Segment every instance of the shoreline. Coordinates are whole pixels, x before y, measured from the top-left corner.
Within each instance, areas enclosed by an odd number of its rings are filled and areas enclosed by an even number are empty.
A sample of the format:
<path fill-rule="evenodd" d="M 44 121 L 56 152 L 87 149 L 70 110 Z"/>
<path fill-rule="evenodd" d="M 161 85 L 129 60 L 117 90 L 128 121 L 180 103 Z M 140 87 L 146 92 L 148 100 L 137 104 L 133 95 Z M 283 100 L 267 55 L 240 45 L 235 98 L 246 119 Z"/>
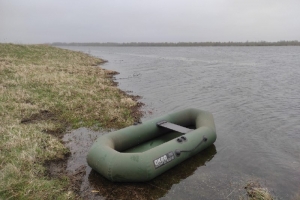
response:
<path fill-rule="evenodd" d="M 218 47 L 225 46 L 223 47 L 236 46 L 244 46 L 248 47 L 253 46 L 300 46 L 300 42 L 296 40 L 292 40 L 288 41 L 281 40 L 281 41 L 274 42 L 262 41 L 257 41 L 235 42 L 230 41 L 226 42 L 215 42 L 211 41 L 203 42 L 127 42 L 123 43 L 111 42 L 102 43 L 98 42 L 84 42 L 80 43 L 74 42 L 71 43 L 59 42 L 50 43 L 49 45 L 58 46 L 92 46 L 115 47 L 210 47 L 208 46 L 214 47 Z"/>
<path fill-rule="evenodd" d="M 60 136 L 60 139 L 66 148 L 70 149 L 70 152 L 67 153 L 63 159 L 51 160 L 45 163 L 45 167 L 47 168 L 47 173 L 49 177 L 58 178 L 62 176 L 67 176 L 71 182 L 67 188 L 75 192 L 77 198 L 85 198 L 92 199 L 96 198 L 97 194 L 91 190 L 89 192 L 85 192 L 81 191 L 81 187 L 84 181 L 87 171 L 87 167 L 91 168 L 85 163 L 80 163 L 81 165 L 73 171 L 68 170 L 68 165 L 69 159 L 72 159 L 72 157 L 76 157 L 77 154 L 81 154 L 83 153 L 81 148 L 77 148 L 81 141 L 76 140 L 76 136 L 71 136 L 76 134 L 80 128 L 83 129 L 86 135 L 92 132 L 95 138 L 100 134 L 100 135 L 108 130 L 104 129 L 98 131 L 93 130 L 92 127 L 81 127 L 78 129 L 68 130 L 67 126 L 64 134 Z M 144 104 L 138 101 L 142 97 L 137 95 L 132 95 L 120 89 L 119 90 L 120 93 L 130 98 L 136 102 L 136 105 L 131 108 L 131 114 L 134 118 L 135 122 L 139 121 L 143 114 L 141 108 Z M 115 87 L 118 87 L 118 83 L 114 79 L 115 75 L 119 75 L 119 72 L 113 71 L 102 68 L 107 71 L 108 77 L 112 82 Z M 89 143 L 92 141 L 84 137 L 85 142 Z M 109 61 L 106 61 L 97 66 L 100 66 Z M 93 142 L 87 147 L 87 151 L 93 143 Z M 67 140 L 65 139 L 65 135 L 69 135 Z M 75 147 L 76 145 L 76 150 L 71 147 Z"/>
<path fill-rule="evenodd" d="M 117 72 L 106 70 L 98 66 L 105 61 L 80 52 L 62 49 L 45 45 L 26 45 L 0 44 L 0 115 L 2 119 L 0 131 L 0 144 L 1 148 L 0 155 L 0 177 L 4 180 L 0 182 L 0 198 L 27 198 L 48 199 L 57 198 L 66 199 L 79 197 L 76 186 L 80 172 L 71 176 L 65 173 L 57 177 L 50 176 L 48 168 L 51 162 L 57 164 L 58 161 L 67 160 L 71 152 L 62 141 L 62 137 L 71 129 L 82 127 L 88 127 L 94 130 L 126 127 L 142 116 L 140 108 L 143 104 L 137 101 L 138 97 L 128 94 L 116 87 L 117 83 L 113 82 L 113 77 Z"/>

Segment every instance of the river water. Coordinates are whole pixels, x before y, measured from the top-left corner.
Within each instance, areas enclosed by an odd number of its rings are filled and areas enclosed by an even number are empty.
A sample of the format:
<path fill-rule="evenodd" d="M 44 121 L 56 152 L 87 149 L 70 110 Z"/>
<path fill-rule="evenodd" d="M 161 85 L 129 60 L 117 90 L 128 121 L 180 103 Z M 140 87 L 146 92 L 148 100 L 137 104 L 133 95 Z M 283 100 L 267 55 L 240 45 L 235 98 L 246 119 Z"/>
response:
<path fill-rule="evenodd" d="M 168 113 L 190 107 L 197 108 L 211 112 L 214 116 L 217 132 L 217 139 L 213 146 L 174 169 L 157 178 L 149 184 L 155 194 L 152 198 L 173 199 L 237 199 L 245 195 L 244 187 L 249 180 L 254 180 L 259 182 L 270 190 L 273 195 L 280 199 L 292 199 L 300 196 L 300 47 L 62 47 L 87 53 L 109 61 L 101 67 L 121 72 L 115 77 L 120 89 L 142 97 L 141 102 L 145 103 L 143 121 Z M 89 169 L 89 177 L 85 182 L 105 181 Z"/>

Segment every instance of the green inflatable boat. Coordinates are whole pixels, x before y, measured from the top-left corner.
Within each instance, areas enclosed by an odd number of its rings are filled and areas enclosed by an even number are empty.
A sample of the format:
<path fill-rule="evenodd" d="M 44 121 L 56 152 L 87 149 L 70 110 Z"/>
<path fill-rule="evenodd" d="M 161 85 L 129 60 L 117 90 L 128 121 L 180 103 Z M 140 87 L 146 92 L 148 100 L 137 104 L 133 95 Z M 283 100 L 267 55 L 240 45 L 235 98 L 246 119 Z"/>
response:
<path fill-rule="evenodd" d="M 90 167 L 108 179 L 114 182 L 141 182 L 148 181 L 161 174 L 201 151 L 214 143 L 216 139 L 216 131 L 213 116 L 208 112 L 196 109 L 187 109 L 150 120 L 141 124 L 134 125 L 105 135 L 98 138 L 94 143 L 88 152 L 87 161 Z"/>

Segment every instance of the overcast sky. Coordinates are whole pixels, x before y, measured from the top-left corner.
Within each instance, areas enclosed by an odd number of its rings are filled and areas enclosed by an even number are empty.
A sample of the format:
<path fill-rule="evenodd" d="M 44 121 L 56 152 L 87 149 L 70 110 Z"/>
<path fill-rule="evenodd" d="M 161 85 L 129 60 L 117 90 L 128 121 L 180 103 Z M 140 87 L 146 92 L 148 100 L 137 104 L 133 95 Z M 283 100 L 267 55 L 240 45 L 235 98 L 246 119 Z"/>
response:
<path fill-rule="evenodd" d="M 25 43 L 74 42 L 179 42 L 232 41 L 257 41 L 300 40 L 300 0 L 104 0 L 11 0 L 0 0 L 0 42 Z"/>

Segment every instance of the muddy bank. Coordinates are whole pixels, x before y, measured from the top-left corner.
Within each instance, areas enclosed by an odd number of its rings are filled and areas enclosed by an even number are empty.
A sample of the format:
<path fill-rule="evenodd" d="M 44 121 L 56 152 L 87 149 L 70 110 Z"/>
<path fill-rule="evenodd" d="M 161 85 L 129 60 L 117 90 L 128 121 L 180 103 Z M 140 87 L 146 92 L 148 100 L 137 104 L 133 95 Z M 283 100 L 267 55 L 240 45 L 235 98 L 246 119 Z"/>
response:
<path fill-rule="evenodd" d="M 72 130 L 67 123 L 61 122 L 62 126 L 55 130 L 44 130 L 45 133 L 58 137 L 69 150 L 69 152 L 62 158 L 45 162 L 45 166 L 47 169 L 45 175 L 51 178 L 64 179 L 68 179 L 70 183 L 67 189 L 75 192 L 78 198 L 99 199 L 110 196 L 110 192 L 106 192 L 102 193 L 99 189 L 99 184 L 107 191 L 113 188 L 107 181 L 91 169 L 87 164 L 86 160 L 87 152 L 99 135 L 106 134 L 114 129 L 103 129 L 96 131 L 91 128 L 82 127 L 78 129 Z M 139 102 L 140 96 L 127 94 L 131 91 L 123 91 L 118 89 L 119 93 L 131 99 L 137 103 L 130 108 L 130 115 L 136 123 L 140 120 L 143 115 L 141 108 L 144 104 Z M 23 118 L 21 121 L 22 124 L 36 123 L 36 122 L 45 120 L 56 121 L 58 120 L 54 113 L 47 110 L 41 110 L 40 112 L 27 118 Z M 120 73 L 110 70 L 106 70 L 106 78 L 110 79 L 112 85 L 116 87 L 118 86 L 118 82 L 116 82 L 114 76 Z M 125 195 L 118 193 L 120 199 Z M 114 127 L 112 119 L 110 127 Z M 135 186 L 132 190 L 136 190 Z"/>

